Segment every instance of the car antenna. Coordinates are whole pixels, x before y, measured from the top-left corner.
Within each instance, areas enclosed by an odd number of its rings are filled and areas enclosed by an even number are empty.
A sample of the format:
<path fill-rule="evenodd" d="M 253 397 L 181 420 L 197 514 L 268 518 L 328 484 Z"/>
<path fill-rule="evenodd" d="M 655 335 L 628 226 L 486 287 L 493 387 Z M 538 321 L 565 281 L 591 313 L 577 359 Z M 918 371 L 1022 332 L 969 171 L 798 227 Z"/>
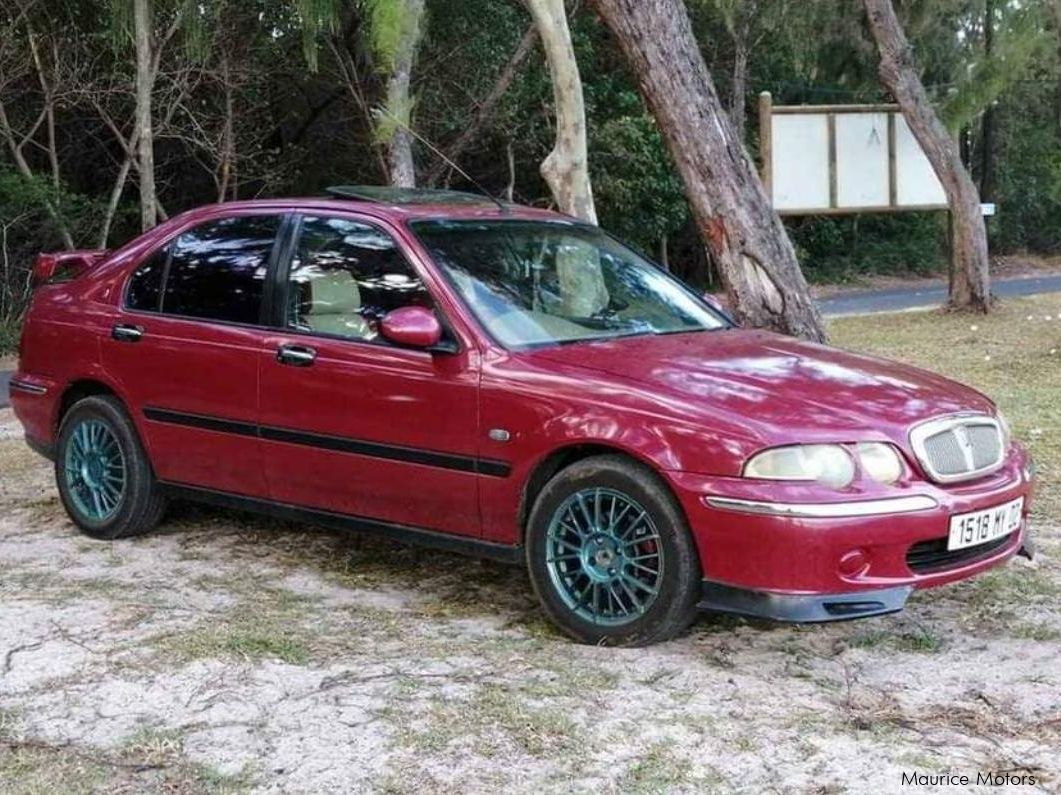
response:
<path fill-rule="evenodd" d="M 503 214 L 508 214 L 510 210 L 506 204 L 487 190 L 437 147 L 388 110 L 379 107 L 376 111 L 376 115 L 385 115 L 394 123 L 399 126 L 428 148 L 476 188 L 478 192 L 495 204 Z"/>

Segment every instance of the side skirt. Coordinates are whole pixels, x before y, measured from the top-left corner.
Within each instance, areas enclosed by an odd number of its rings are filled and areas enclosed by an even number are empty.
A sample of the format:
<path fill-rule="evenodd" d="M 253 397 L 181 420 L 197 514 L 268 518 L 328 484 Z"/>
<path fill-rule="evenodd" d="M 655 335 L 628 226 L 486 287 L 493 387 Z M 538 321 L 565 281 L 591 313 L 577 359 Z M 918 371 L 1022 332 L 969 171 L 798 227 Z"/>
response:
<path fill-rule="evenodd" d="M 374 519 L 303 507 L 198 487 L 168 482 L 159 482 L 168 497 L 257 513 L 289 521 L 304 522 L 343 531 L 349 531 L 384 538 L 406 544 L 422 546 L 517 565 L 523 562 L 522 546 L 507 545 Z"/>

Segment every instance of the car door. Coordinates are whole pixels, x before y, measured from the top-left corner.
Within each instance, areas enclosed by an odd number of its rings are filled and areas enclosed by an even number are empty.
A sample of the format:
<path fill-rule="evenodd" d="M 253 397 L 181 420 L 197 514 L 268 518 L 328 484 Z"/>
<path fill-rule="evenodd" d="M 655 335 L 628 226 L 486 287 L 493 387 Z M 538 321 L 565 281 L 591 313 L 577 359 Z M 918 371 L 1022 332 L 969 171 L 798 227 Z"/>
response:
<path fill-rule="evenodd" d="M 466 348 L 443 352 L 397 347 L 379 336 L 379 321 L 388 311 L 413 304 L 438 309 L 420 275 L 390 233 L 365 219 L 309 214 L 296 221 L 289 265 L 279 273 L 277 294 L 282 310 L 281 329 L 269 337 L 261 354 L 260 391 L 263 461 L 273 500 L 364 518 L 470 536 L 480 535 L 476 473 L 482 466 L 476 456 L 478 369 L 477 352 Z"/>
<path fill-rule="evenodd" d="M 183 231 L 149 254 L 130 275 L 110 338 L 102 341 L 102 361 L 107 371 L 115 378 L 135 413 L 157 477 L 167 482 L 259 497 L 268 496 L 256 430 L 258 415 L 258 367 L 267 332 L 263 322 L 263 294 L 270 260 L 274 254 L 284 216 L 276 213 L 231 215 L 206 220 Z"/>

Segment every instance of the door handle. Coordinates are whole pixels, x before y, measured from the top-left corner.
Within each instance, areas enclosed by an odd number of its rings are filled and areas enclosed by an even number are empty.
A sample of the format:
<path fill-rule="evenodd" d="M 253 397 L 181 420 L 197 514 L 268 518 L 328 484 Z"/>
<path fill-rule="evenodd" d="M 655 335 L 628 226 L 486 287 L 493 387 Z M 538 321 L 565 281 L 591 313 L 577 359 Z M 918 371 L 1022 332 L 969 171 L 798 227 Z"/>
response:
<path fill-rule="evenodd" d="M 114 340 L 125 342 L 137 342 L 144 336 L 144 330 L 141 326 L 130 324 L 116 324 L 112 329 L 111 335 Z"/>
<path fill-rule="evenodd" d="M 312 348 L 306 346 L 285 344 L 279 347 L 276 354 L 276 358 L 279 363 L 291 366 L 304 367 L 310 366 L 314 363 L 316 356 L 316 351 Z"/>

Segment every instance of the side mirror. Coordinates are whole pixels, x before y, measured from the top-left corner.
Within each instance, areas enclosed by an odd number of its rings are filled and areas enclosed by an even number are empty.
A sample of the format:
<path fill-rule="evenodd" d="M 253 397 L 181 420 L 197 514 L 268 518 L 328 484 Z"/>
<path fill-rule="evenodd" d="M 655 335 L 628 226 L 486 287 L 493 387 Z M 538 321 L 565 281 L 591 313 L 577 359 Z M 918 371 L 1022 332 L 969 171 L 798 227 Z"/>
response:
<path fill-rule="evenodd" d="M 443 332 L 441 324 L 433 311 L 422 306 L 408 306 L 396 309 L 386 314 L 380 321 L 380 333 L 386 340 L 399 345 L 420 348 L 429 348 L 441 342 Z"/>

